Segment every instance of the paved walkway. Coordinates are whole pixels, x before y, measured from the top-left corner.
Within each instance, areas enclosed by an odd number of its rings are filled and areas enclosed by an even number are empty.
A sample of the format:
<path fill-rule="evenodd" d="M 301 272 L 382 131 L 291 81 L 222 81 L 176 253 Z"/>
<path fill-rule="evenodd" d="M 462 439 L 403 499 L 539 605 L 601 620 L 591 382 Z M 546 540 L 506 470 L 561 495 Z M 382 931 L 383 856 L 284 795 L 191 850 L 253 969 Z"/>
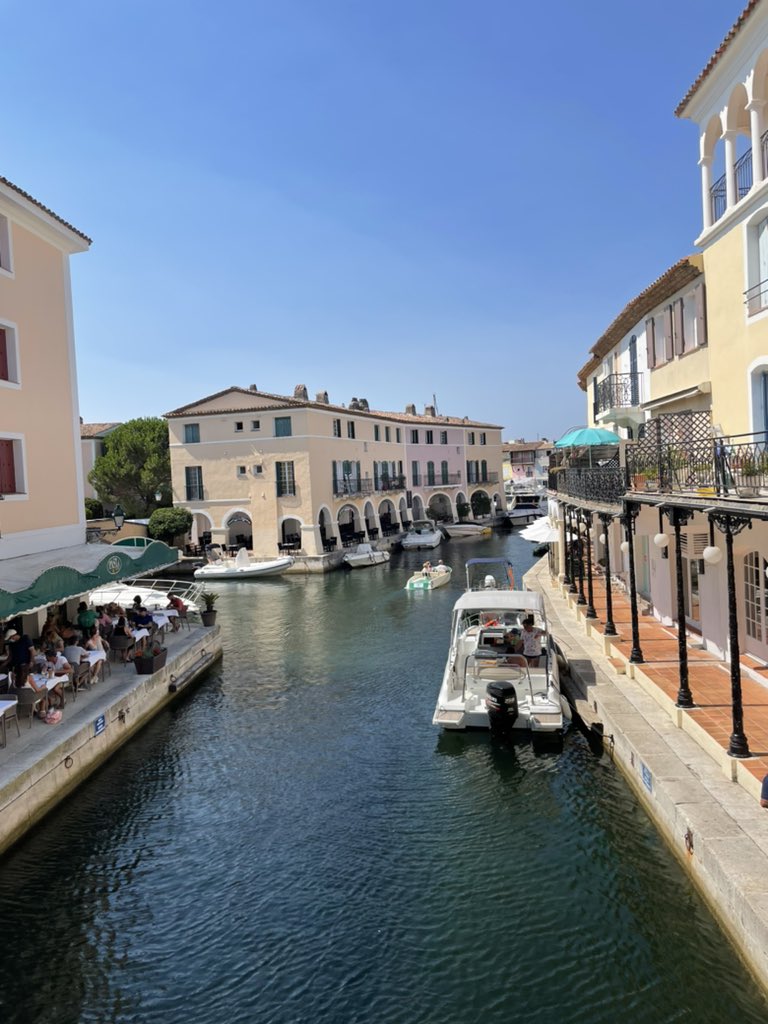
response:
<path fill-rule="evenodd" d="M 612 586 L 613 619 L 618 636 L 605 638 L 606 598 L 604 580 L 595 576 L 593 586 L 596 620 L 585 620 L 586 605 L 576 605 L 577 595 L 567 595 L 572 613 L 585 624 L 590 623 L 592 632 L 603 635 L 607 653 L 615 660 L 615 667 L 647 685 L 657 688 L 659 701 L 674 717 L 681 716 L 680 725 L 695 736 L 700 731 L 705 734 L 704 749 L 719 748 L 723 766 L 734 760 L 726 753 L 733 728 L 731 694 L 730 664 L 702 648 L 700 636 L 689 632 L 687 638 L 689 685 L 695 705 L 693 709 L 681 710 L 674 707 L 680 683 L 677 626 L 665 626 L 649 614 L 639 614 L 639 636 L 644 662 L 638 666 L 629 663 L 632 646 L 631 611 L 628 595 Z M 757 794 L 757 785 L 768 772 L 768 669 L 749 655 L 740 658 L 744 728 L 752 756 L 732 766 L 733 777 L 753 793 Z"/>

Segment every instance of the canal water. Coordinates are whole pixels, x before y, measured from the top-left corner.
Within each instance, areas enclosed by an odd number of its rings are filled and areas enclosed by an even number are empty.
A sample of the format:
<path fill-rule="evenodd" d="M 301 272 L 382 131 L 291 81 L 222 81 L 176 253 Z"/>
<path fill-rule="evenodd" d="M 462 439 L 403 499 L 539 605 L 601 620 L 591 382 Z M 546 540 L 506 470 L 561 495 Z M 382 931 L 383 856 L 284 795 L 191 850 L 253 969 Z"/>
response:
<path fill-rule="evenodd" d="M 450 542 L 439 552 L 456 569 L 451 586 L 430 594 L 406 594 L 402 585 L 424 554 L 396 554 L 387 566 L 317 578 L 290 578 L 220 586 L 219 619 L 225 638 L 225 660 L 193 693 L 155 721 L 0 863 L 0 913 L 4 950 L 0 965 L 0 1020 L 5 1024 L 160 1024 L 509 1024 L 628 1024 L 766 1022 L 767 1003 L 609 759 L 594 757 L 577 730 L 569 734 L 561 754 L 535 755 L 528 746 L 502 747 L 485 735 L 441 735 L 430 723 L 447 649 L 451 606 L 460 592 L 465 557 L 508 553 L 521 573 L 530 563 L 530 544 L 501 534 L 487 541 Z"/>

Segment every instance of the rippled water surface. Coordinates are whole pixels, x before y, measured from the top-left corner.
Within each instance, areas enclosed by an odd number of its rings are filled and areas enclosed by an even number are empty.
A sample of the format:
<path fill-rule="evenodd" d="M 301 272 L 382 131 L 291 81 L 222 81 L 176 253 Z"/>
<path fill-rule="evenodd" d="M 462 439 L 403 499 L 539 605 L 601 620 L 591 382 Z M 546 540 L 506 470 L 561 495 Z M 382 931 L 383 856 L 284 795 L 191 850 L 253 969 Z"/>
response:
<path fill-rule="evenodd" d="M 501 535 L 485 542 L 452 542 L 440 553 L 457 569 L 451 586 L 427 595 L 401 590 L 420 554 L 396 554 L 388 566 L 327 576 L 220 585 L 219 620 L 225 635 L 225 660 L 190 696 L 160 717 L 0 864 L 0 910 L 4 951 L 0 965 L 0 1019 L 3 1023 L 146 1022 L 169 1024 L 354 1024 L 617 1023 L 767 1021 L 767 1004 L 610 761 L 593 757 L 578 733 L 570 733 L 562 755 L 535 756 L 527 746 L 498 747 L 485 735 L 440 735 L 430 723 L 447 648 L 450 614 L 469 554 L 511 553 L 521 570 L 530 563 L 529 544 Z"/>

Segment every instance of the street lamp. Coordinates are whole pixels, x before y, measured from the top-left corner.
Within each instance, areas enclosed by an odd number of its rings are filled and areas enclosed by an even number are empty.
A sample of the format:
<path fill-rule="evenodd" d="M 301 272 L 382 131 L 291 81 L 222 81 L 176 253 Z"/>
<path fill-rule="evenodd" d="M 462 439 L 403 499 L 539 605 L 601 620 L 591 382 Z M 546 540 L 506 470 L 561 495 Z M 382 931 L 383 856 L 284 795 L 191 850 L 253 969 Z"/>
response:
<path fill-rule="evenodd" d="M 710 565 L 716 565 L 722 561 L 723 556 L 723 552 L 719 547 L 710 545 L 704 548 L 702 555 L 703 560 Z"/>
<path fill-rule="evenodd" d="M 124 524 L 126 517 L 124 510 L 119 503 L 113 509 L 112 518 L 117 531 L 121 530 Z"/>
<path fill-rule="evenodd" d="M 163 497 L 162 492 L 158 487 L 158 489 L 155 493 L 154 498 L 155 496 L 155 501 L 159 504 L 162 500 Z"/>

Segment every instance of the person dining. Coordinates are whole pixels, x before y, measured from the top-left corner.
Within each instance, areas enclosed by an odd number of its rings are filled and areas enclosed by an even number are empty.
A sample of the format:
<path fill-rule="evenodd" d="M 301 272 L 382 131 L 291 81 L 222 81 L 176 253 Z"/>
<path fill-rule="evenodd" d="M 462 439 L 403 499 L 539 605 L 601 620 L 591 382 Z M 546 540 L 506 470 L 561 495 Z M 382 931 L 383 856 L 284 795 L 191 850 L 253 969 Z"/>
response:
<path fill-rule="evenodd" d="M 118 619 L 117 623 L 115 626 L 113 636 L 118 637 L 123 637 L 133 638 L 134 634 L 124 615 L 121 615 Z M 129 650 L 122 650 L 122 660 L 125 664 L 129 659 Z"/>
<path fill-rule="evenodd" d="M 180 619 L 186 615 L 187 608 L 185 604 L 178 595 L 170 595 L 167 609 L 177 610 L 178 615 L 171 618 L 171 624 L 173 632 L 178 631 L 181 625 Z"/>
<path fill-rule="evenodd" d="M 93 625 L 85 645 L 87 652 L 96 651 L 103 653 L 105 659 L 108 657 L 110 648 L 108 644 L 102 637 L 97 626 Z M 91 672 L 91 681 L 94 682 L 103 677 L 103 661 L 97 661 L 92 665 Z"/>
<path fill-rule="evenodd" d="M 19 633 L 15 627 L 9 627 L 4 635 L 4 639 L 10 653 L 9 666 L 15 673 L 23 666 L 31 666 L 35 653 L 35 649 L 28 635 Z"/>
<path fill-rule="evenodd" d="M 96 611 L 88 606 L 85 602 L 80 602 L 78 607 L 77 622 L 78 626 L 83 630 L 86 636 L 96 621 L 98 616 Z"/>
<path fill-rule="evenodd" d="M 45 683 L 37 681 L 30 672 L 28 665 L 23 665 L 15 675 L 15 686 L 16 690 L 29 689 L 40 695 L 41 699 L 37 712 L 39 718 L 44 719 L 48 711 L 53 705 L 54 695 L 58 700 L 59 704 L 63 706 L 63 691 L 58 685 L 49 691 Z"/>

